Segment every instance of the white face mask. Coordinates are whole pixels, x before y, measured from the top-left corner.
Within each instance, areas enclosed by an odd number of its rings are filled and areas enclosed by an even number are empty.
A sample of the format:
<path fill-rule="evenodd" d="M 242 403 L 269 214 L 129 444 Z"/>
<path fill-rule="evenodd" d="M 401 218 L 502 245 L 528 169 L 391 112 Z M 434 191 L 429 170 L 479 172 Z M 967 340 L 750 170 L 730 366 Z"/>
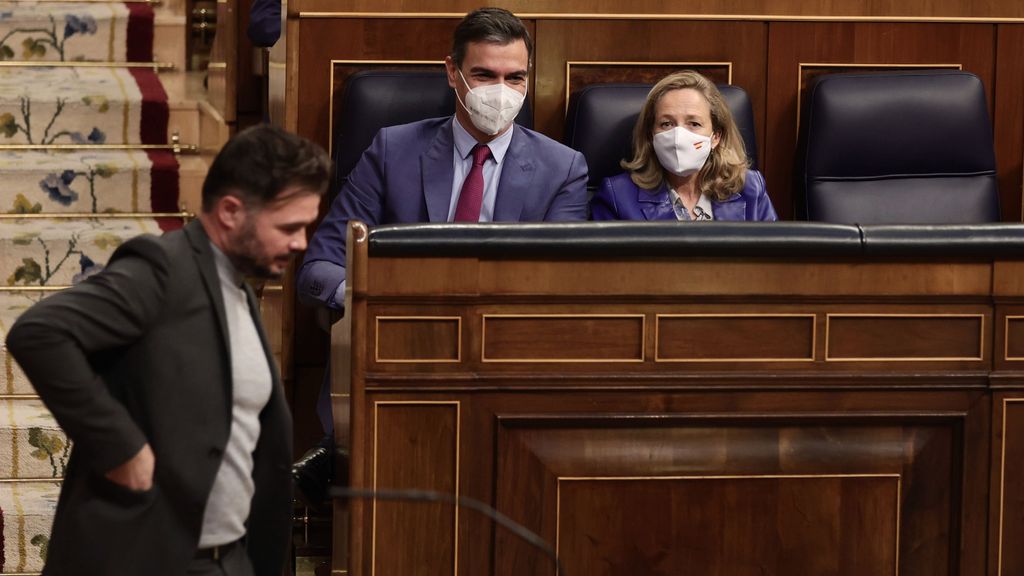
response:
<path fill-rule="evenodd" d="M 460 102 L 467 111 L 474 126 L 482 132 L 488 135 L 496 135 L 510 125 L 519 112 L 525 100 L 525 94 L 509 87 L 503 83 L 494 84 L 470 88 L 460 69 L 459 74 L 469 90 L 464 103 L 456 91 L 456 95 Z"/>
<path fill-rule="evenodd" d="M 703 167 L 712 150 L 711 137 L 697 134 L 682 127 L 678 126 L 670 130 L 654 134 L 653 141 L 653 146 L 660 163 L 664 169 L 679 176 L 688 176 L 697 172 Z"/>

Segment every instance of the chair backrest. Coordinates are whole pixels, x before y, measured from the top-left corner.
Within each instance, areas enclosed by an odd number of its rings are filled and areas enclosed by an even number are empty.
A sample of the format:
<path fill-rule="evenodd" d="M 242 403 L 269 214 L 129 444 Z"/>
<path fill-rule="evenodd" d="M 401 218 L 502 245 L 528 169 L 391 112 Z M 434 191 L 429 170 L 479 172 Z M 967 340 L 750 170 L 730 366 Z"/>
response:
<path fill-rule="evenodd" d="M 333 139 L 335 170 L 334 192 L 338 191 L 366 149 L 381 128 L 454 114 L 457 101 L 453 90 L 448 86 L 446 74 L 442 71 L 414 71 L 372 70 L 355 73 L 346 80 L 337 123 L 338 128 Z M 515 121 L 522 126 L 532 129 L 532 114 L 527 100 Z"/>
<path fill-rule="evenodd" d="M 796 206 L 810 220 L 840 223 L 882 224 L 975 223 L 999 221 L 998 189 L 991 127 L 983 83 L 973 74 L 950 70 L 822 75 L 809 89 L 801 136 L 803 161 L 796 175 L 803 188 L 804 206 Z"/>
<path fill-rule="evenodd" d="M 574 95 L 570 102 L 566 123 L 565 144 L 582 152 L 587 161 L 590 175 L 588 186 L 593 191 L 604 178 L 621 173 L 620 160 L 632 158 L 632 133 L 639 113 L 653 84 L 594 84 L 584 88 Z M 726 101 L 743 138 L 751 168 L 757 168 L 757 148 L 753 114 L 749 96 L 742 88 L 732 85 L 717 85 Z"/>

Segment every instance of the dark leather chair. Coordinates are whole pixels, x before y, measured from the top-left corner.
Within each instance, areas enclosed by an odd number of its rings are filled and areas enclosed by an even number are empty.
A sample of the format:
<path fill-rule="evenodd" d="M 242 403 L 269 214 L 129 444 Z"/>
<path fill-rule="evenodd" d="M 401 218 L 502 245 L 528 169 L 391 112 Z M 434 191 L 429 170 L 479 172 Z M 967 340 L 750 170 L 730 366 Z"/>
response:
<path fill-rule="evenodd" d="M 372 70 L 355 73 L 346 80 L 337 122 L 338 129 L 333 138 L 335 169 L 334 193 L 339 190 L 356 164 L 379 130 L 385 127 L 454 114 L 457 101 L 453 89 L 448 86 L 445 71 L 398 71 Z M 532 129 L 532 116 L 528 99 L 516 119 L 516 123 Z"/>
<path fill-rule="evenodd" d="M 832 75 L 822 76 L 809 88 L 801 132 L 803 164 L 798 163 L 795 181 L 803 188 L 803 207 L 798 197 L 797 212 L 814 221 L 873 224 L 979 223 L 999 221 L 998 192 L 992 133 L 983 84 L 975 75 L 958 71 L 915 71 Z"/>
<path fill-rule="evenodd" d="M 621 173 L 620 161 L 632 157 L 632 134 L 637 117 L 653 84 L 594 84 L 586 87 L 573 95 L 568 110 L 564 142 L 569 146 L 582 152 L 588 163 L 589 177 L 588 188 L 593 192 L 603 179 Z M 751 167 L 756 168 L 758 154 L 753 114 L 749 96 L 741 87 L 730 85 L 718 85 L 733 115 L 744 141 Z"/>

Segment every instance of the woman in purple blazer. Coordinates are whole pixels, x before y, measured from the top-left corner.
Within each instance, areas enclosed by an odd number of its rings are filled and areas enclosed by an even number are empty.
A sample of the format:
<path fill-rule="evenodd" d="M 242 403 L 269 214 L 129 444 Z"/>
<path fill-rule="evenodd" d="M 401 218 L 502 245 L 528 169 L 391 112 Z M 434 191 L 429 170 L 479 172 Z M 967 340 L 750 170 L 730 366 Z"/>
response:
<path fill-rule="evenodd" d="M 743 141 L 722 95 L 711 81 L 694 71 L 683 71 L 666 76 L 652 88 L 639 115 L 633 137 L 634 158 L 621 163 L 626 172 L 604 180 L 590 203 L 592 220 L 775 221 L 777 217 L 766 191 L 764 178 L 759 172 L 749 169 Z"/>

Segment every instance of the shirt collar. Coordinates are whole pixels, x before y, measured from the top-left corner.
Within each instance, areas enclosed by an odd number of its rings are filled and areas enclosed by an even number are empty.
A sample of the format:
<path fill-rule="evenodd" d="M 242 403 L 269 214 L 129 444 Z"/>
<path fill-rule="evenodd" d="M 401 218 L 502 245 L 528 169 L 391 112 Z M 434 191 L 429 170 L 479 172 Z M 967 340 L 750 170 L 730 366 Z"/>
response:
<path fill-rule="evenodd" d="M 213 251 L 216 265 L 218 271 L 218 275 L 222 283 L 226 283 L 237 288 L 241 286 L 245 276 L 239 273 L 228 257 L 211 241 L 210 245 Z"/>
<path fill-rule="evenodd" d="M 471 153 L 472 149 L 478 142 L 461 124 L 456 116 L 453 116 L 453 133 L 456 151 L 461 159 L 465 160 Z M 514 121 L 511 128 L 486 144 L 490 149 L 491 154 L 497 165 L 500 165 L 509 147 L 515 126 Z"/>
<path fill-rule="evenodd" d="M 685 207 L 680 197 L 676 191 L 670 187 L 668 187 L 673 208 L 678 219 L 693 220 L 692 216 Z M 701 194 L 697 202 L 696 206 L 702 209 L 707 215 L 713 215 L 713 207 L 710 197 L 706 194 Z"/>

